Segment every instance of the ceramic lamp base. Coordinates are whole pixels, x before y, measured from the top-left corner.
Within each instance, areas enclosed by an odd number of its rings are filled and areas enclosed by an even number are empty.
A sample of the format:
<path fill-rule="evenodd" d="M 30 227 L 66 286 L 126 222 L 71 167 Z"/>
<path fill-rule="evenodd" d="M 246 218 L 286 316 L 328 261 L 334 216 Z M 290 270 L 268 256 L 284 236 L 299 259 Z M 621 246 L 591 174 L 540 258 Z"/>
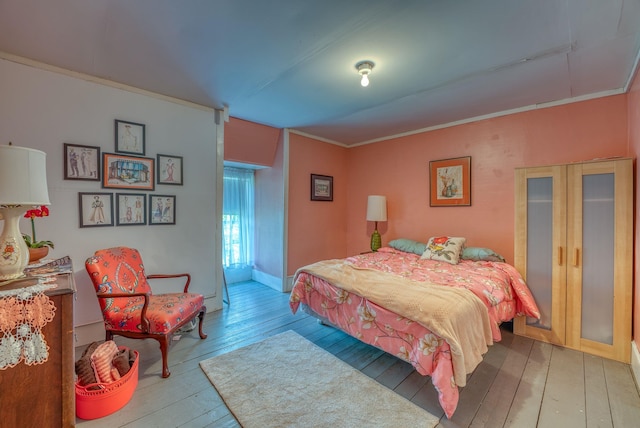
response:
<path fill-rule="evenodd" d="M 381 236 L 376 228 L 373 233 L 371 237 L 371 249 L 374 253 L 375 252 L 382 246 L 381 243 Z"/>
<path fill-rule="evenodd" d="M 18 206 L 0 207 L 0 214 L 4 220 L 4 226 L 0 235 L 0 280 L 7 280 L 19 278 L 24 275 L 24 270 L 27 265 L 29 256 L 27 246 L 19 230 L 19 221 L 22 215 L 26 211 L 26 207 Z"/>

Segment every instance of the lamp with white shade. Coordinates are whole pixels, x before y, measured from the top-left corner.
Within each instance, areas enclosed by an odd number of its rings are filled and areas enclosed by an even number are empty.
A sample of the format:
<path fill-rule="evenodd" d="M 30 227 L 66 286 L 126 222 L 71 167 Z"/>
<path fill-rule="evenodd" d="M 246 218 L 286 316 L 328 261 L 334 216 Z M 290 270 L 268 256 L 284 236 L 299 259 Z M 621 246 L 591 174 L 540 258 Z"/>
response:
<path fill-rule="evenodd" d="M 0 280 L 9 280 L 22 277 L 29 260 L 28 248 L 19 229 L 19 220 L 25 212 L 35 206 L 46 205 L 50 204 L 48 193 L 46 174 L 46 154 L 38 150 L 15 146 L 11 145 L 0 145 L 0 218 L 5 220 L 0 238 Z"/>
<path fill-rule="evenodd" d="M 387 221 L 387 210 L 386 197 L 378 195 L 368 195 L 367 210 L 367 215 L 366 217 L 367 221 L 374 221 L 375 223 L 374 231 L 371 237 L 371 250 L 375 252 L 381 247 L 381 236 L 377 229 L 378 221 Z"/>

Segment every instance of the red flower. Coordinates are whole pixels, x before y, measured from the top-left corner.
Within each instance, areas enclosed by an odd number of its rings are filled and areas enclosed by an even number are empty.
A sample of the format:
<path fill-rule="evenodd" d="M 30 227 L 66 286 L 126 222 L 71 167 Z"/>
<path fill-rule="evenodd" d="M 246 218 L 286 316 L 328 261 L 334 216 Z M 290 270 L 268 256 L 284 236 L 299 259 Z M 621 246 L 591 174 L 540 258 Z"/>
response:
<path fill-rule="evenodd" d="M 448 237 L 437 237 L 433 239 L 433 242 L 436 244 L 440 244 L 440 245 L 444 244 L 448 241 Z"/>

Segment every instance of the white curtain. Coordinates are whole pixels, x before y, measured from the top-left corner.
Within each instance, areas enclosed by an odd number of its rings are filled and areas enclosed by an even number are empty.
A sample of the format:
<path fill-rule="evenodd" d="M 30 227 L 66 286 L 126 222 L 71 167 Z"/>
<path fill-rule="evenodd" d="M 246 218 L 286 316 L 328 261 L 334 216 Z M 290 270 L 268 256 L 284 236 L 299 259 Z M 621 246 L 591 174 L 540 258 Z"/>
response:
<path fill-rule="evenodd" d="M 223 268 L 232 269 L 246 270 L 250 273 L 254 263 L 254 171 L 247 169 L 224 167 L 223 196 Z"/>

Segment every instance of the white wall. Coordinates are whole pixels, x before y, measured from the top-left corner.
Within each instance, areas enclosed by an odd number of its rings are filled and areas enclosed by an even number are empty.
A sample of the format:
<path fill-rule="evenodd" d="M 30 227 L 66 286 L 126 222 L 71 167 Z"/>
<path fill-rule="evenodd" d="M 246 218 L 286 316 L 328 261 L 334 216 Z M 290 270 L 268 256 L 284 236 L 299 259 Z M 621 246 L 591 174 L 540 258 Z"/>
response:
<path fill-rule="evenodd" d="M 50 217 L 35 219 L 38 240 L 51 240 L 57 245 L 49 257 L 69 256 L 73 259 L 77 292 L 75 307 L 75 326 L 81 326 L 102 321 L 94 291 L 84 268 L 84 261 L 97 249 L 121 245 L 136 247 L 141 251 L 147 273 L 174 273 L 187 271 L 192 274 L 191 290 L 206 295 L 209 312 L 222 306 L 217 278 L 222 268 L 216 244 L 219 239 L 216 223 L 216 171 L 218 167 L 215 111 L 174 102 L 145 94 L 118 88 L 62 73 L 0 59 L 0 143 L 34 148 L 47 152 L 47 175 L 51 204 Z M 102 152 L 114 152 L 114 119 L 146 124 L 146 157 L 155 158 L 158 153 L 183 156 L 184 186 L 156 185 L 154 194 L 176 195 L 176 225 L 79 228 L 78 192 L 113 192 L 127 192 L 126 190 L 102 189 L 99 182 L 63 180 L 63 144 L 67 142 L 100 147 Z M 173 284 L 156 280 L 152 284 L 156 292 L 171 291 Z M 24 218 L 20 225 L 23 233 L 30 230 L 28 221 Z M 103 339 L 103 329 L 99 336 L 89 340 Z"/>

